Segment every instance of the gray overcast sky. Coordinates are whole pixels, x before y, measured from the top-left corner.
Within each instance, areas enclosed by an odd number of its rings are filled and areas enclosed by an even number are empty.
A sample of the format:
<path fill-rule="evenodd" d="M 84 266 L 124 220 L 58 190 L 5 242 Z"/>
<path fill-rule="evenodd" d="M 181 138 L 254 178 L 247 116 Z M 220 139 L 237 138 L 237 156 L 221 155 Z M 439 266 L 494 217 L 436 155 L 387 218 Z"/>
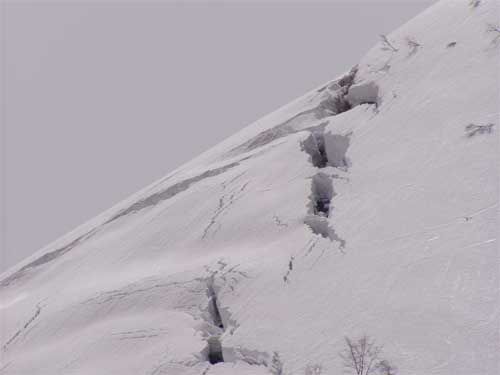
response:
<path fill-rule="evenodd" d="M 0 272 L 70 230 L 163 175 L 260 117 L 320 84 L 334 78 L 354 65 L 367 50 L 377 42 L 379 33 L 388 33 L 435 2 L 430 0 L 366 1 L 244 2 L 230 3 L 200 2 L 120 2 L 36 3 L 2 2 L 2 197 L 2 242 Z"/>

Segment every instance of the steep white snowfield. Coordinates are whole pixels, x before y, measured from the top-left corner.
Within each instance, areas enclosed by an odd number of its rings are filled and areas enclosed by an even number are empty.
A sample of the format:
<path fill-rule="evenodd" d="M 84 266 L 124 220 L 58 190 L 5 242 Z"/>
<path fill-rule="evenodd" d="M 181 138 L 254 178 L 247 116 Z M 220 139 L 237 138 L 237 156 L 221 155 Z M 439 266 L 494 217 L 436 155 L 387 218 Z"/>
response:
<path fill-rule="evenodd" d="M 498 226 L 499 172 L 499 63 L 500 43 L 498 1 L 448 0 L 436 4 L 377 44 L 350 72 L 269 115 L 27 259 L 0 277 L 1 352 L 0 374 L 239 375 L 285 375 L 320 374 L 312 366 L 322 366 L 322 374 L 343 374 L 343 364 L 339 355 L 348 337 L 354 340 L 366 334 L 384 348 L 381 355 L 406 375 L 496 375 L 500 374 Z"/>

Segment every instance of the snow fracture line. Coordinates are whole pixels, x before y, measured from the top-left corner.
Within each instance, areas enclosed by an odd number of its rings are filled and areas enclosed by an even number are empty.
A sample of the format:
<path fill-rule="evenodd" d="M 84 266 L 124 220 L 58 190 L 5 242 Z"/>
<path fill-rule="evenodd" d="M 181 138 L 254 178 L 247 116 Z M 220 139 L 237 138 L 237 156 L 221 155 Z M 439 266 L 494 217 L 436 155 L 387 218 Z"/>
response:
<path fill-rule="evenodd" d="M 333 187 L 333 180 L 339 176 L 326 173 L 322 171 L 328 167 L 334 167 L 346 172 L 349 166 L 346 154 L 349 147 L 351 134 L 344 135 L 336 134 L 328 134 L 325 139 L 325 128 L 327 123 L 309 130 L 310 136 L 301 143 L 301 149 L 309 155 L 311 164 L 317 169 L 317 173 L 311 179 L 311 193 L 309 197 L 309 213 L 306 217 L 304 223 L 316 234 L 328 239 L 339 243 L 341 251 L 345 247 L 346 243 L 329 224 L 328 220 L 332 211 L 331 203 L 336 194 Z M 357 69 L 353 68 L 348 74 L 339 81 L 341 89 L 338 95 L 332 99 L 333 115 L 345 112 L 360 104 L 370 103 L 377 105 L 376 96 L 379 88 L 371 84 L 364 87 L 356 87 L 357 91 L 353 93 L 351 89 L 354 82 Z"/>
<path fill-rule="evenodd" d="M 215 274 L 212 274 L 207 281 L 208 310 L 212 321 L 211 324 L 219 329 L 222 333 L 226 330 L 222 319 L 218 304 L 218 299 L 217 294 L 215 290 L 214 283 Z M 224 362 L 221 340 L 220 339 L 220 335 L 216 334 L 211 336 L 207 340 L 207 358 L 210 364 L 214 364 Z"/>
<path fill-rule="evenodd" d="M 13 336 L 5 343 L 3 347 L 3 351 L 6 351 L 8 346 L 23 332 L 37 319 L 41 312 L 41 308 L 40 304 L 37 304 L 35 313 L 34 314 Z"/>

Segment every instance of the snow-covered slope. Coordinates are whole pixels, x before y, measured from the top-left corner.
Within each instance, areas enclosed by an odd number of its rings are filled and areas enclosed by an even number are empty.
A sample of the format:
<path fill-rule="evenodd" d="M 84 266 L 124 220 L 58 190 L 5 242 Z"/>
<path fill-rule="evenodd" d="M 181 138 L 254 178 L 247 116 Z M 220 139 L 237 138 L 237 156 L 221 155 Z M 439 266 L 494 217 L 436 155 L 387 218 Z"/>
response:
<path fill-rule="evenodd" d="M 500 34 L 491 27 L 499 24 L 498 1 L 441 1 L 381 41 L 349 72 L 272 113 L 14 267 L 0 277 L 1 374 L 144 374 L 153 375 L 294 374 L 333 374 L 342 374 L 343 362 L 339 356 L 347 337 L 355 340 L 366 334 L 384 348 L 381 355 L 406 375 L 497 375 L 499 371 L 499 323 L 498 204 L 499 192 L 498 135 Z"/>

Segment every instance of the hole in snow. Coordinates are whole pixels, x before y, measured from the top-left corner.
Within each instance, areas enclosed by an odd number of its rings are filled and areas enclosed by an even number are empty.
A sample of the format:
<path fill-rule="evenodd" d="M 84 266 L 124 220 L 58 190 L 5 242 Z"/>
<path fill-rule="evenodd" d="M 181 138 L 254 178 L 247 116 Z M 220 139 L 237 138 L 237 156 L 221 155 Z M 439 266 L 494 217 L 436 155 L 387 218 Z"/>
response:
<path fill-rule="evenodd" d="M 331 210 L 331 201 L 335 195 L 333 188 L 332 179 L 326 173 L 319 172 L 312 178 L 311 187 L 311 193 L 309 197 L 310 201 L 309 206 L 309 214 L 305 219 L 304 223 L 310 228 L 312 232 L 330 240 L 339 242 L 341 249 L 345 247 L 345 241 L 337 235 L 334 229 L 329 224 L 328 218 Z"/>
<path fill-rule="evenodd" d="M 223 330 L 225 329 L 222 319 L 218 305 L 218 301 L 217 296 L 215 292 L 213 284 L 209 284 L 207 288 L 207 294 L 209 298 L 208 311 L 212 319 L 214 325 L 219 328 Z"/>
<path fill-rule="evenodd" d="M 311 162 L 315 167 L 320 168 L 325 168 L 328 164 L 328 159 L 327 154 L 325 148 L 325 141 L 322 129 L 321 131 L 312 131 L 309 137 L 301 143 L 302 150 L 306 152 L 311 157 Z"/>
<path fill-rule="evenodd" d="M 346 156 L 346 154 L 350 144 L 350 139 L 351 133 L 345 135 L 326 133 L 324 133 L 324 127 L 312 129 L 310 135 L 301 144 L 301 149 L 310 156 L 310 160 L 314 167 L 319 168 L 324 168 L 328 166 L 331 166 L 342 169 L 347 169 L 349 166 L 349 162 Z"/>
<path fill-rule="evenodd" d="M 215 364 L 219 363 L 224 362 L 222 347 L 219 337 L 215 336 L 213 336 L 207 339 L 207 350 L 206 348 L 207 355 L 207 359 L 210 364 Z"/>
<path fill-rule="evenodd" d="M 312 209 L 312 213 L 319 216 L 328 217 L 330 212 L 330 203 L 334 195 L 333 187 L 331 178 L 327 175 L 321 172 L 312 177 L 311 193 L 310 198 Z"/>

